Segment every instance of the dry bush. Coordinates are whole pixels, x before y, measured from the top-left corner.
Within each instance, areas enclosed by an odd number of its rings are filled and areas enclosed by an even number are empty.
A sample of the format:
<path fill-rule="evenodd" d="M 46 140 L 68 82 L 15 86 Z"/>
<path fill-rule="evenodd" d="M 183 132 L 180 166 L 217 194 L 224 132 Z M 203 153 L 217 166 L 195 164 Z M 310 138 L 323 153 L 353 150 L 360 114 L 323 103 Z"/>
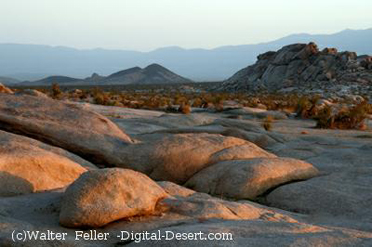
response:
<path fill-rule="evenodd" d="M 214 104 L 214 107 L 217 112 L 221 112 L 225 110 L 224 109 L 223 103 L 216 103 L 218 104 Z"/>
<path fill-rule="evenodd" d="M 95 104 L 99 104 L 104 105 L 107 103 L 108 99 L 108 98 L 105 94 L 100 88 L 96 87 L 91 90 L 91 96 L 93 97 L 93 101 Z"/>
<path fill-rule="evenodd" d="M 368 108 L 370 107 L 367 102 L 363 102 L 353 107 L 348 109 L 341 109 L 338 113 L 334 114 L 332 112 L 332 108 L 329 106 L 324 107 L 320 113 L 314 118 L 317 122 L 316 127 L 320 128 L 339 129 L 365 129 L 366 125 L 365 121 L 368 116 Z"/>
<path fill-rule="evenodd" d="M 186 104 L 188 101 L 187 97 L 184 96 L 186 95 L 176 94 L 174 98 L 174 103 L 175 105 L 179 105 Z"/>
<path fill-rule="evenodd" d="M 274 117 L 270 115 L 268 115 L 265 119 L 262 124 L 263 128 L 267 131 L 271 131 L 273 126 L 272 126 L 274 121 Z"/>
<path fill-rule="evenodd" d="M 88 98 L 89 94 L 87 91 L 88 90 L 82 90 L 82 92 L 79 98 L 82 100 L 84 100 Z"/>
<path fill-rule="evenodd" d="M 52 95 L 51 95 L 53 99 L 61 99 L 63 95 L 63 94 L 58 84 L 57 83 L 53 83 L 52 86 Z"/>
<path fill-rule="evenodd" d="M 302 96 L 295 94 L 266 93 L 260 94 L 210 92 L 206 91 L 198 92 L 186 92 L 175 89 L 170 90 L 148 89 L 139 90 L 134 88 L 125 90 L 101 87 L 81 89 L 79 94 L 73 93 L 63 93 L 58 84 L 54 84 L 51 88 L 48 88 L 48 94 L 57 99 L 68 98 L 74 100 L 92 102 L 96 104 L 142 109 L 147 109 L 162 110 L 168 112 L 189 114 L 191 111 L 191 106 L 197 108 L 212 108 L 218 111 L 223 111 L 225 101 L 233 101 L 242 106 L 255 107 L 260 107 L 269 110 L 280 110 L 289 114 L 297 111 L 297 116 L 306 119 L 316 119 L 318 128 L 364 128 L 365 114 L 372 114 L 372 106 L 366 103 L 357 106 L 351 109 L 342 111 L 334 116 L 329 107 L 320 107 L 317 103 L 319 96 Z M 270 131 L 272 127 L 272 117 L 268 117 L 262 124 L 265 129 Z M 348 103 L 343 99 L 339 99 L 339 102 L 333 101 L 331 103 Z M 181 107 L 173 107 L 178 104 Z M 42 91 L 47 89 L 38 89 Z"/>
<path fill-rule="evenodd" d="M 190 105 L 186 103 L 182 103 L 179 108 L 178 111 L 179 112 L 185 114 L 189 114 L 191 113 L 191 109 Z"/>
<path fill-rule="evenodd" d="M 202 107 L 204 103 L 204 101 L 200 98 L 199 97 L 195 99 L 192 104 L 192 107 L 202 108 Z"/>
<path fill-rule="evenodd" d="M 308 119 L 312 117 L 312 109 L 314 108 L 314 104 L 311 102 L 313 102 L 309 97 L 303 96 L 298 101 L 296 112 L 297 117 L 302 117 L 300 118 Z"/>

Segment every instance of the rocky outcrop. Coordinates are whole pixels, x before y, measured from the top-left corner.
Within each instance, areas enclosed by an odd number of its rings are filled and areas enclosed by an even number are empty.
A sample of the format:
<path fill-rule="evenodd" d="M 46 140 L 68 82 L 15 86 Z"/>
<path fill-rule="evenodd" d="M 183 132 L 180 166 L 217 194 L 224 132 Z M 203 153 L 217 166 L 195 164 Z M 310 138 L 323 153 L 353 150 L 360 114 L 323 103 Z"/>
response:
<path fill-rule="evenodd" d="M 196 193 L 197 192 L 187 188 L 186 188 L 171 182 L 165 181 L 159 181 L 158 184 L 160 186 L 165 190 L 165 192 L 171 196 L 174 196 L 187 197 L 191 195 Z"/>
<path fill-rule="evenodd" d="M 371 231 L 363 231 L 342 227 L 333 227 L 318 223 L 308 222 L 309 218 L 305 216 L 259 205 L 248 201 L 233 202 L 210 196 L 203 193 L 195 193 L 186 197 L 180 196 L 168 197 L 162 200 L 157 204 L 167 209 L 160 215 L 144 217 L 134 217 L 129 220 L 119 220 L 102 228 L 84 228 L 78 229 L 89 236 L 93 232 L 98 234 L 109 233 L 110 237 L 102 241 L 91 241 L 80 238 L 78 242 L 75 238 L 77 230 L 62 227 L 57 224 L 61 199 L 64 195 L 60 192 L 45 192 L 18 197 L 0 198 L 0 246 L 23 246 L 27 247 L 40 246 L 120 246 L 124 245 L 143 246 L 193 246 L 197 245 L 212 246 L 223 246 L 227 244 L 233 246 L 283 246 L 370 246 L 372 237 Z M 189 241 L 169 240 L 157 241 L 145 240 L 138 243 L 128 240 L 121 240 L 115 237 L 124 230 L 138 234 L 147 231 L 165 233 L 166 229 L 178 233 L 197 233 L 201 231 L 206 234 L 211 233 L 217 233 L 217 238 L 222 233 L 232 233 L 232 241 L 217 240 L 213 241 L 197 240 Z M 24 230 L 45 231 L 50 230 L 56 233 L 67 233 L 66 239 L 45 241 L 40 240 L 26 241 L 16 245 L 12 239 L 12 232 Z"/>
<path fill-rule="evenodd" d="M 370 246 L 372 243 L 370 232 L 350 231 L 340 228 L 332 228 L 301 223 L 279 222 L 275 222 L 275 218 L 270 221 L 251 220 L 227 221 L 218 220 L 201 224 L 194 224 L 170 226 L 162 229 L 164 231 L 184 233 L 195 232 L 202 232 L 215 233 L 217 237 L 221 233 L 231 233 L 234 240 L 214 241 L 206 241 L 202 240 L 188 241 L 181 241 L 176 239 L 156 241 L 152 242 L 148 241 L 141 243 L 141 246 L 147 247 L 162 247 L 167 246 L 190 247 L 197 245 L 206 247 L 225 246 L 252 246 L 259 247 L 272 246 L 279 247 L 294 246 L 298 247 L 311 246 L 321 246 L 325 247 L 338 246 Z M 138 243 L 131 243 L 127 245 L 133 247 L 138 246 Z M 153 231 L 148 234 L 156 234 L 157 231 Z"/>
<path fill-rule="evenodd" d="M 87 170 L 84 166 L 91 170 L 94 166 L 76 156 L 58 148 L 52 147 L 29 138 L 12 134 L 6 132 L 0 131 L 0 196 L 11 196 L 48 190 L 64 187 L 70 184 Z"/>
<path fill-rule="evenodd" d="M 1 83 L 0 84 L 0 93 L 4 93 L 13 94 L 13 91 L 7 87 L 5 86 Z"/>
<path fill-rule="evenodd" d="M 92 170 L 85 173 L 70 186 L 67 189 L 63 198 L 59 220 L 61 225 L 68 227 L 101 227 L 113 221 L 129 217 L 140 215 L 147 215 L 153 213 L 155 210 L 156 203 L 167 195 L 163 189 L 145 175 L 131 170 L 123 169 L 114 168 L 110 169 Z"/>
<path fill-rule="evenodd" d="M 54 100 L 43 97 L 37 97 L 25 95 L 15 95 L 5 94 L 0 97 L 0 129 L 15 133 L 22 134 L 62 148 L 71 152 L 79 155 L 96 164 L 113 165 L 120 162 L 117 156 L 118 150 L 132 142 L 130 137 L 123 132 L 113 123 L 105 117 L 92 111 L 87 111 L 82 109 L 77 106 Z"/>
<path fill-rule="evenodd" d="M 360 66 L 364 67 L 366 69 L 372 70 L 372 56 L 365 56 L 365 57 L 361 59 L 360 64 Z"/>
<path fill-rule="evenodd" d="M 124 147 L 119 151 L 123 161 L 118 166 L 135 170 L 145 173 L 153 179 L 158 180 L 165 180 L 181 184 L 185 182 L 193 175 L 204 168 L 220 161 L 235 159 L 246 159 L 260 157 L 273 157 L 273 155 L 260 148 L 254 144 L 241 139 L 219 135 L 201 133 L 199 134 L 154 134 L 142 136 L 144 142 Z"/>
<path fill-rule="evenodd" d="M 261 195 L 270 189 L 285 183 L 295 181 L 308 179 L 318 175 L 318 170 L 310 164 L 302 161 L 289 158 L 259 158 L 247 160 L 236 160 L 221 162 L 207 168 L 194 175 L 185 185 L 197 191 L 238 199 L 256 199 L 257 196 Z"/>
<path fill-rule="evenodd" d="M 41 97 L 47 98 L 49 97 L 45 94 L 37 90 L 33 89 L 24 89 L 24 90 L 17 92 L 16 95 L 28 95 L 32 96 Z"/>
<path fill-rule="evenodd" d="M 270 116 L 275 119 L 277 120 L 281 120 L 286 119 L 288 118 L 284 112 L 276 111 L 269 111 L 257 108 L 246 107 L 242 107 L 240 108 L 229 110 L 227 110 L 226 113 L 230 114 L 233 116 L 243 116 L 247 118 L 255 118 L 264 119 Z"/>
<path fill-rule="evenodd" d="M 110 153 L 120 166 L 144 172 L 159 180 L 172 180 L 180 184 L 186 180 L 195 182 L 195 189 L 217 195 L 211 195 L 192 190 L 168 181 L 154 182 L 145 175 L 129 170 L 116 168 L 90 171 L 84 173 L 67 188 L 26 194 L 21 196 L 0 196 L 0 246 L 106 246 L 137 245 L 222 246 L 226 245 L 241 246 L 249 245 L 258 246 L 370 246 L 372 242 L 371 203 L 371 160 L 372 154 L 371 135 L 367 132 L 314 129 L 312 122 L 289 119 L 276 121 L 275 131 L 265 133 L 260 126 L 260 120 L 226 119 L 224 113 L 182 116 L 167 114 L 161 117 L 155 112 L 128 111 L 124 109 L 119 113 L 123 116 L 123 129 L 130 125 L 138 130 L 139 123 L 158 125 L 170 132 L 151 133 L 141 130 L 136 136 L 136 143 L 118 142 L 114 153 Z M 29 138 L 0 132 L 0 160 L 5 158 L 4 165 L 17 158 L 21 161 L 15 167 L 25 167 L 36 172 L 16 171 L 15 176 L 25 177 L 30 174 L 34 180 L 43 179 L 50 182 L 55 172 L 48 174 L 50 167 L 65 159 L 86 166 L 80 158 L 68 152 Z M 116 238 L 123 230 L 137 234 L 146 231 L 154 232 L 172 230 L 178 233 L 232 233 L 233 241 L 144 241 L 137 243 Z M 65 240 L 13 242 L 12 233 L 30 230 L 43 232 L 68 233 Z M 50 105 L 53 110 L 61 110 L 67 125 L 54 125 L 57 130 L 86 128 L 90 125 L 73 125 L 72 114 L 64 114 L 66 105 L 60 106 L 56 101 L 57 107 Z M 86 141 L 76 140 L 81 145 L 95 145 L 88 143 L 98 141 L 97 147 L 107 151 L 106 145 L 115 145 L 115 139 L 105 138 L 90 139 L 88 134 L 75 136 Z M 47 109 L 36 107 L 40 112 L 35 121 L 42 130 L 52 123 L 51 118 L 60 120 Z M 84 234 L 97 233 L 109 233 L 110 237 L 104 241 L 76 239 L 75 227 Z M 2 111 L 2 117 L 12 114 L 17 117 L 35 119 L 35 113 L 12 107 Z M 77 108 L 76 114 L 81 114 L 84 121 L 89 122 L 89 115 L 95 121 L 97 116 Z M 280 158 L 242 139 L 225 136 L 235 136 L 253 141 L 281 157 Z M 53 177 L 53 183 L 70 174 L 60 167 L 57 177 Z M 103 130 L 95 130 L 92 124 L 91 135 L 105 136 Z M 33 96 L 33 101 L 50 103 L 55 101 Z M 0 190 L 11 188 L 0 176 Z M 26 166 L 37 158 L 38 167 Z M 318 173 L 314 166 L 320 170 L 321 175 L 302 182 Z M 52 133 L 48 138 L 60 140 L 58 135 Z M 25 108 L 21 102 L 12 102 L 21 109 Z M 28 126 L 22 121 L 22 128 L 28 131 Z M 104 108 L 101 113 L 109 113 L 109 107 Z M 249 108 L 243 116 L 249 117 Z M 262 205 L 245 199 L 254 199 Z M 15 130 L 17 125 L 8 123 Z M 226 196 L 233 200 L 223 200 Z M 53 156 L 53 162 L 48 159 Z"/>
<path fill-rule="evenodd" d="M 295 154 L 294 148 L 299 147 L 305 151 L 311 151 L 312 155 L 302 157 L 319 169 L 325 175 L 296 183 L 284 185 L 277 188 L 267 195 L 267 199 L 268 205 L 296 212 L 317 215 L 326 215 L 336 217 L 340 223 L 342 218 L 357 222 L 361 225 L 365 223 L 371 224 L 371 217 L 365 217 L 372 213 L 370 205 L 372 201 L 372 189 L 370 185 L 372 182 L 372 170 L 371 166 L 372 154 L 372 146 L 369 139 L 365 144 L 356 139 L 351 145 L 349 139 L 333 138 L 328 136 L 328 134 L 320 137 L 312 136 L 302 137 L 301 143 L 297 141 L 293 143 L 286 143 L 287 147 L 292 149 L 291 154 L 287 153 L 283 150 L 276 152 L 286 156 Z"/>
<path fill-rule="evenodd" d="M 273 91 L 289 87 L 310 87 L 319 83 L 323 83 L 349 84 L 354 82 L 361 84 L 372 83 L 372 77 L 371 62 L 368 56 L 359 62 L 356 52 L 339 52 L 333 48 L 327 48 L 321 51 L 318 49 L 317 45 L 313 43 L 308 44 L 294 44 L 286 46 L 275 52 L 272 51 L 259 55 L 256 63 L 241 70 L 224 82 L 220 89 L 225 90 L 234 91 L 247 90 L 251 91 L 260 90 L 266 90 Z"/>
<path fill-rule="evenodd" d="M 370 205 L 372 201 L 372 197 L 370 185 L 372 181 L 372 169 L 368 167 L 362 168 L 358 167 L 344 172 L 336 172 L 329 175 L 315 178 L 297 183 L 282 186 L 272 191 L 267 197 L 268 205 L 287 210 L 301 213 L 312 214 L 323 214 L 341 217 L 345 217 L 372 222 L 369 216 L 366 220 L 366 215 L 370 215 L 372 211 Z"/>

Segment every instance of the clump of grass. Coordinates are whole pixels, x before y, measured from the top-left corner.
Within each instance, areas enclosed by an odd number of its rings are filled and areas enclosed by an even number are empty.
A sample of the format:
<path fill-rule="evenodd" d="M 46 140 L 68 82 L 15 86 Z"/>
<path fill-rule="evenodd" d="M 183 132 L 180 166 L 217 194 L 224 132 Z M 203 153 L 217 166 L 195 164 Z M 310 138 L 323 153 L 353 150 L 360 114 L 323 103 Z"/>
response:
<path fill-rule="evenodd" d="M 273 116 L 269 115 L 264 119 L 264 120 L 262 124 L 263 128 L 267 131 L 271 131 L 273 126 L 274 119 Z"/>

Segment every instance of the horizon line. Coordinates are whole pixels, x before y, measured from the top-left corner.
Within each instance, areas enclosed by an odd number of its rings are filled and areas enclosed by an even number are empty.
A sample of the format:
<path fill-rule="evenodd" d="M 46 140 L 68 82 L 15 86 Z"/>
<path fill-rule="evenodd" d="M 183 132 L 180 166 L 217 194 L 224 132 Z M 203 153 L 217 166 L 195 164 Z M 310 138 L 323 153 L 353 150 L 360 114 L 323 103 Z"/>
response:
<path fill-rule="evenodd" d="M 251 45 L 256 45 L 265 44 L 273 42 L 289 37 L 299 35 L 333 35 L 341 33 L 347 31 L 366 31 L 372 29 L 372 28 L 359 29 L 355 29 L 345 28 L 340 31 L 332 33 L 295 33 L 291 34 L 268 41 L 264 42 L 252 43 L 248 44 L 228 45 L 228 44 L 215 47 L 211 48 L 203 48 L 199 47 L 191 48 L 185 48 L 180 46 L 174 45 L 165 46 L 152 49 L 147 51 L 142 50 L 130 50 L 122 48 L 123 49 L 117 48 L 105 48 L 101 47 L 89 48 L 79 48 L 71 46 L 59 45 L 40 44 L 30 43 L 7 42 L 1 43 L 0 41 L 0 45 L 23 45 L 38 46 L 42 46 L 52 48 L 60 48 L 71 49 L 81 51 L 93 51 L 98 50 L 111 51 L 132 52 L 145 53 L 149 53 L 157 51 L 163 49 L 171 48 L 183 50 L 203 50 L 210 51 L 222 48 L 229 47 L 235 47 Z"/>

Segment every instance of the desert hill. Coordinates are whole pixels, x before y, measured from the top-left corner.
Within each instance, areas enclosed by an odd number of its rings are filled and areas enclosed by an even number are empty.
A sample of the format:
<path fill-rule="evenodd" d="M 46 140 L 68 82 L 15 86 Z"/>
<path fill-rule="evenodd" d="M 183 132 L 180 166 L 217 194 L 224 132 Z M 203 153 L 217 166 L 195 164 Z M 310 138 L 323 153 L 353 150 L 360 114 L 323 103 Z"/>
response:
<path fill-rule="evenodd" d="M 24 82 L 24 84 L 42 85 L 50 85 L 54 83 L 63 84 L 69 83 L 73 83 L 79 81 L 80 81 L 80 79 L 64 76 L 51 76 L 40 80 L 32 82 Z"/>
<path fill-rule="evenodd" d="M 0 83 L 2 83 L 8 85 L 19 83 L 20 81 L 16 79 L 8 77 L 1 77 L 0 75 Z"/>
<path fill-rule="evenodd" d="M 192 81 L 190 80 L 178 75 L 162 66 L 158 64 L 151 64 L 143 69 L 136 67 L 121 71 L 115 73 L 110 75 L 103 80 L 104 84 L 158 84 L 179 83 L 187 83 Z"/>
<path fill-rule="evenodd" d="M 52 76 L 39 80 L 31 82 L 24 82 L 23 85 L 50 85 L 56 83 L 66 85 L 117 85 L 140 84 L 160 84 L 183 83 L 188 83 L 192 81 L 179 75 L 178 75 L 171 71 L 158 64 L 152 64 L 142 69 L 139 67 L 135 67 L 124 70 L 119 71 L 108 76 L 101 76 L 96 73 L 92 74 L 92 76 L 84 79 L 79 79 L 70 77 L 62 76 Z"/>

